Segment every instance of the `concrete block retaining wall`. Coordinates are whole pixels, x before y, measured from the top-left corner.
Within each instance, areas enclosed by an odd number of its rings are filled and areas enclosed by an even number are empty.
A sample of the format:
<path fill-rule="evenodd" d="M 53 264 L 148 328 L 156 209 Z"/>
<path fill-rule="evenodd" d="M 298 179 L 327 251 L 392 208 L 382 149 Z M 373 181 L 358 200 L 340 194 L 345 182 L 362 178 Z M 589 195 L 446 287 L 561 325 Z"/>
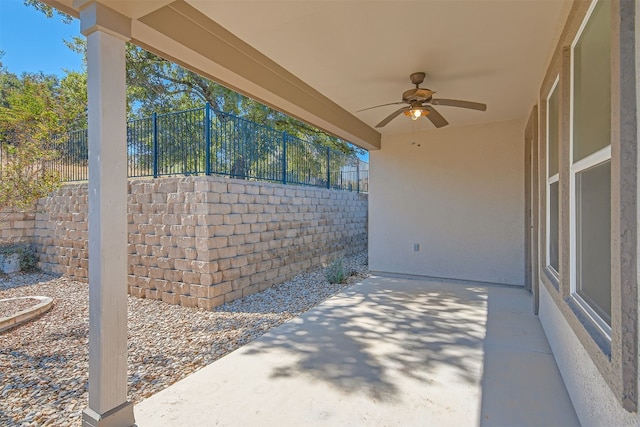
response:
<path fill-rule="evenodd" d="M 8 243 L 19 242 L 30 243 L 32 240 L 33 230 L 35 223 L 35 213 L 9 210 L 2 210 L 0 213 L 0 243 Z"/>
<path fill-rule="evenodd" d="M 333 257 L 365 250 L 367 246 L 367 195 L 349 192 L 202 176 L 196 177 L 135 180 L 129 182 L 129 255 L 129 292 L 136 296 L 157 299 L 173 304 L 210 308 L 268 288 Z M 40 265 L 43 270 L 64 274 L 85 281 L 88 276 L 87 184 L 66 185 L 38 203 L 32 239 L 40 252 Z"/>
<path fill-rule="evenodd" d="M 48 197 L 39 200 L 37 205 L 33 240 L 39 253 L 39 267 L 43 270 L 49 272 L 63 274 L 75 279 L 88 280 L 88 216 L 87 183 L 83 184 L 68 184 L 55 191 Z"/>

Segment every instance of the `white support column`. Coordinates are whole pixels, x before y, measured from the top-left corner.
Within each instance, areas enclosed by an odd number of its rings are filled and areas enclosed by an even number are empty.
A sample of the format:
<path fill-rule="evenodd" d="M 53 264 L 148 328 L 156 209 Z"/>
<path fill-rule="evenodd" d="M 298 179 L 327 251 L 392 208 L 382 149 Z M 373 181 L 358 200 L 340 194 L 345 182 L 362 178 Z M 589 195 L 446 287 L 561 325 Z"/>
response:
<path fill-rule="evenodd" d="M 127 401 L 127 168 L 126 123 L 125 45 L 130 33 L 130 20 L 100 4 L 92 2 L 84 4 L 81 10 L 81 31 L 87 38 L 89 149 L 89 282 L 89 404 L 83 415 L 83 427 L 125 427 L 134 425 L 133 404 Z"/>

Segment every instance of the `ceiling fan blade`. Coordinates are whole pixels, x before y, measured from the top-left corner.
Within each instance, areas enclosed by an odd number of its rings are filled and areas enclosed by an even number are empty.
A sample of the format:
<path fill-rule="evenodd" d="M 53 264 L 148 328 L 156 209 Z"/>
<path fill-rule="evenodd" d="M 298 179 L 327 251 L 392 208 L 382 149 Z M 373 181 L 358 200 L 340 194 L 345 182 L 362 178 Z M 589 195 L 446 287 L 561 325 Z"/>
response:
<path fill-rule="evenodd" d="M 450 106 L 464 108 L 482 111 L 486 111 L 487 107 L 486 104 L 468 101 L 449 99 L 433 99 L 429 102 L 433 105 Z"/>
<path fill-rule="evenodd" d="M 364 109 L 358 110 L 355 112 L 360 112 L 368 110 L 385 106 L 403 104 L 407 103 L 403 101 L 399 101 L 401 102 L 396 102 L 378 105 L 371 107 L 366 108 Z"/>
<path fill-rule="evenodd" d="M 447 120 L 436 110 L 432 107 L 428 105 L 426 105 L 422 108 L 429 111 L 429 114 L 425 116 L 434 124 L 436 128 L 439 128 L 445 126 L 449 124 Z"/>
<path fill-rule="evenodd" d="M 392 113 L 374 127 L 378 128 L 383 127 L 389 123 L 389 122 L 402 113 L 406 111 L 409 111 L 410 107 L 408 105 L 407 107 L 403 107 L 399 109 Z"/>

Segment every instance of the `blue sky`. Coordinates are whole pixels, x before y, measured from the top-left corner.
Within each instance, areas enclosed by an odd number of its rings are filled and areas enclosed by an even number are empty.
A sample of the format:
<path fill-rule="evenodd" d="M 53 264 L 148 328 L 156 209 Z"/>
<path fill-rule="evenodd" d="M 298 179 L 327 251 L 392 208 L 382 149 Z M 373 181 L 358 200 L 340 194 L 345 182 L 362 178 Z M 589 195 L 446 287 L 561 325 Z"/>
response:
<path fill-rule="evenodd" d="M 74 20 L 69 24 L 64 24 L 56 14 L 53 18 L 48 18 L 43 14 L 32 7 L 23 5 L 23 0 L 0 0 L 0 49 L 6 53 L 0 60 L 10 72 L 17 74 L 25 72 L 42 72 L 49 74 L 63 75 L 63 69 L 78 70 L 82 69 L 82 60 L 81 56 L 71 51 L 64 45 L 63 40 L 79 35 L 79 20 Z"/>

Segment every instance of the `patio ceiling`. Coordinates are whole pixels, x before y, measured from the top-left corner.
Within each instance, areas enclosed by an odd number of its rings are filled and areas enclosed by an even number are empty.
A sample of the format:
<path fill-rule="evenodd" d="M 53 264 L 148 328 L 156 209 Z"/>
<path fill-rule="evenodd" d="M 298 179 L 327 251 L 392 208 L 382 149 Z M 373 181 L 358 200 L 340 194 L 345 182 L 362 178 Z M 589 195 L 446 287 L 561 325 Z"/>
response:
<path fill-rule="evenodd" d="M 459 126 L 526 117 L 535 102 L 541 79 L 546 67 L 552 44 L 556 39 L 569 2 L 555 1 L 450 1 L 229 1 L 189 0 L 192 5 L 353 114 L 373 126 L 400 106 L 389 106 L 360 113 L 355 111 L 368 107 L 401 100 L 402 92 L 412 87 L 408 77 L 412 72 L 423 71 L 428 75 L 422 86 L 437 91 L 438 97 L 472 100 L 487 103 L 489 108 L 485 113 L 446 107 L 439 108 L 453 126 Z M 398 118 L 382 129 L 382 134 L 413 130 L 411 120 Z M 419 120 L 421 130 L 433 127 L 428 120 Z"/>
<path fill-rule="evenodd" d="M 371 106 L 400 100 L 402 92 L 412 87 L 408 77 L 412 72 L 423 71 L 428 75 L 422 86 L 436 91 L 438 97 L 470 100 L 486 103 L 489 110 L 482 112 L 446 107 L 438 107 L 453 127 L 513 119 L 525 119 L 535 103 L 541 80 L 572 2 L 559 0 L 359 1 L 187 0 L 183 1 L 153 0 L 144 1 L 104 0 L 104 4 L 133 19 L 131 35 L 135 43 L 211 77 L 233 88 L 369 149 L 380 147 L 380 133 L 387 134 L 434 129 L 428 120 L 411 121 L 401 116 L 381 130 L 371 128 L 399 106 L 389 106 L 363 112 L 356 111 Z M 77 10 L 86 2 L 67 0 L 46 0 L 51 4 Z M 217 29 L 216 23 L 240 40 L 234 41 Z M 225 63 L 226 58 L 239 54 L 235 65 Z M 245 61 L 246 57 L 257 58 L 256 67 Z M 272 79 L 262 78 L 272 72 Z M 222 48 L 230 50 L 223 56 Z M 206 39 L 213 33 L 217 38 Z"/>

